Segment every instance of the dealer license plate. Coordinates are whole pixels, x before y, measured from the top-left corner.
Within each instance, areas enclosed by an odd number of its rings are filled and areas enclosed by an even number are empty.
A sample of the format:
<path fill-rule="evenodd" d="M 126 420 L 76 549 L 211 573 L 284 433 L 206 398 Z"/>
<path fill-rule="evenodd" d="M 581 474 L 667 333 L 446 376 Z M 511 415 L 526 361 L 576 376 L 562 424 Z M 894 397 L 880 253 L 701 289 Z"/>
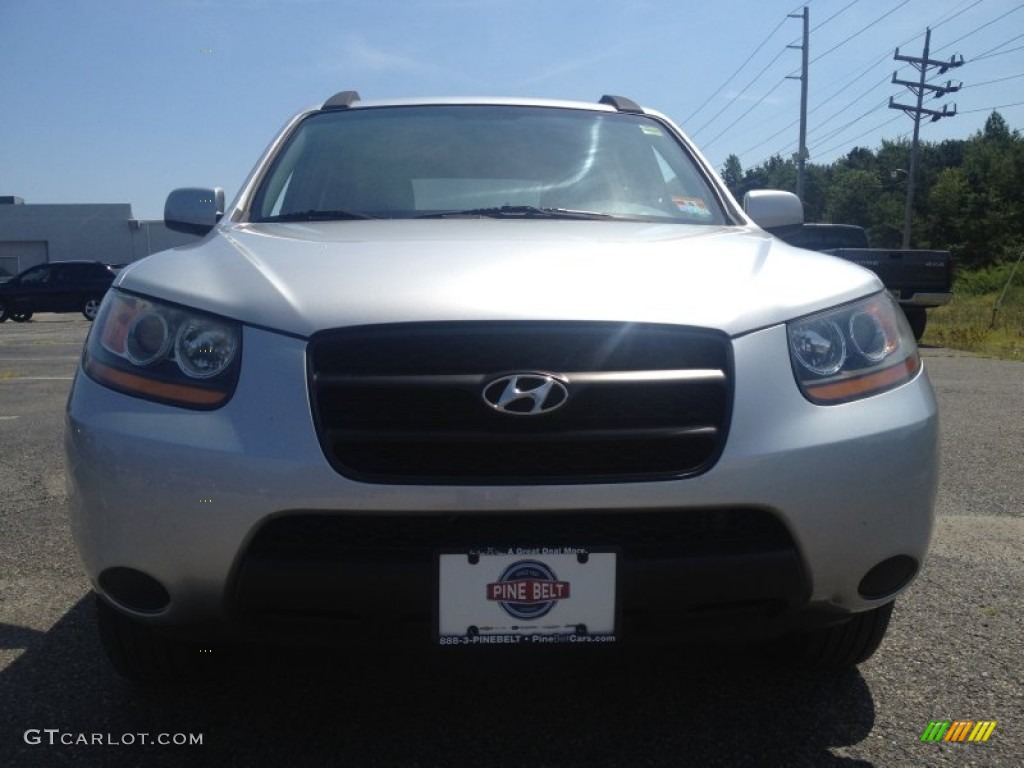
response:
<path fill-rule="evenodd" d="M 438 555 L 437 642 L 442 645 L 484 645 L 567 643 L 583 644 L 616 642 L 616 552 L 592 552 L 584 548 L 556 547 L 552 548 L 503 548 L 475 552 L 445 553 Z"/>

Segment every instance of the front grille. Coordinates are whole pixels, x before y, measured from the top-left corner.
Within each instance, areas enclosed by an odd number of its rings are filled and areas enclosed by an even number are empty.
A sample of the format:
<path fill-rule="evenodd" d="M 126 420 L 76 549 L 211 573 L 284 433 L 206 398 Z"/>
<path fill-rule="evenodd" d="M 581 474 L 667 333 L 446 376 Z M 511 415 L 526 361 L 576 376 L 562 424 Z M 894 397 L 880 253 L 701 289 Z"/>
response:
<path fill-rule="evenodd" d="M 342 513 L 288 512 L 266 522 L 256 532 L 239 563 L 231 592 L 232 611 L 243 620 L 279 619 L 289 625 L 318 620 L 350 622 L 366 633 L 391 636 L 402 623 L 419 626 L 417 638 L 427 641 L 437 586 L 436 553 L 509 548 L 580 547 L 593 551 L 612 550 L 617 553 L 622 616 L 628 628 L 664 627 L 700 613 L 754 609 L 764 615 L 774 615 L 807 602 L 808 584 L 794 543 L 786 528 L 772 512 L 756 508 L 701 508 L 697 509 L 505 513 L 468 512 L 457 514 Z"/>
<path fill-rule="evenodd" d="M 730 342 L 722 333 L 668 325 L 565 322 L 455 322 L 368 326 L 318 333 L 309 344 L 309 366 L 314 416 L 325 455 L 339 473 L 367 482 L 436 484 L 619 482 L 674 478 L 706 471 L 720 454 L 728 430 L 732 375 Z M 484 401 L 484 390 L 502 375 L 544 373 L 563 380 L 570 395 L 562 407 L 547 414 L 524 416 L 499 412 Z"/>
<path fill-rule="evenodd" d="M 535 512 L 512 514 L 483 513 L 406 515 L 384 514 L 289 514 L 274 518 L 261 527 L 248 548 L 247 556 L 285 561 L 370 559 L 429 563 L 435 551 L 445 549 L 468 550 L 492 547 L 584 547 L 592 549 L 616 548 L 628 559 L 639 560 L 727 554 L 747 554 L 793 548 L 792 538 L 778 519 L 767 511 L 749 508 L 714 508 L 659 511 L 631 511 Z"/>

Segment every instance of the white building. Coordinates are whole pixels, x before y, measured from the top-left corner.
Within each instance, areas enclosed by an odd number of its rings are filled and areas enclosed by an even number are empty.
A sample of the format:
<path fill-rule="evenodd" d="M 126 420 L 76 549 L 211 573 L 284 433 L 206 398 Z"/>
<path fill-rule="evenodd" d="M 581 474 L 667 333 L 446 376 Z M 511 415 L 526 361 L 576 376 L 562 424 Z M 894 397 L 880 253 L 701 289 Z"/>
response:
<path fill-rule="evenodd" d="M 26 204 L 19 197 L 0 197 L 0 276 L 16 274 L 35 264 L 80 259 L 95 260 L 110 264 L 128 264 L 152 253 L 196 241 L 196 236 L 168 230 L 162 221 L 139 220 L 134 218 L 130 204 Z"/>

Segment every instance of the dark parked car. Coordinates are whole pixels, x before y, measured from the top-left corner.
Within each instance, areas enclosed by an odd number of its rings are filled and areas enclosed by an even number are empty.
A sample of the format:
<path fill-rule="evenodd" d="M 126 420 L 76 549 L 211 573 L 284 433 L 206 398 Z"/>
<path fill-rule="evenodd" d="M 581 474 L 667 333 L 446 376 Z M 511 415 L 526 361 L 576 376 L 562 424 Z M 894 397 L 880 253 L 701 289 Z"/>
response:
<path fill-rule="evenodd" d="M 10 318 L 19 322 L 27 321 L 36 312 L 71 312 L 80 311 L 88 320 L 93 320 L 103 297 L 117 275 L 117 268 L 97 261 L 67 261 L 35 265 L 0 285 L 0 323 Z"/>

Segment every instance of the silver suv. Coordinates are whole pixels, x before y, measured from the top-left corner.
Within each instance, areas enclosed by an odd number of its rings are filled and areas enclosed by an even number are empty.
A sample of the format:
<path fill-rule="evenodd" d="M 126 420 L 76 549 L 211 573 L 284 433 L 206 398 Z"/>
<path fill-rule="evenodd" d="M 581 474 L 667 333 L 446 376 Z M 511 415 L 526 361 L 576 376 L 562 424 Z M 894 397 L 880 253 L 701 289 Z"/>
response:
<path fill-rule="evenodd" d="M 364 102 L 350 91 L 296 115 L 273 141 L 229 208 L 220 189 L 175 190 L 164 215 L 170 227 L 207 234 L 194 245 L 154 255 L 121 271 L 92 328 L 68 404 L 66 444 L 74 537 L 96 594 L 100 633 L 115 668 L 130 679 L 157 682 L 204 673 L 210 646 L 254 639 L 457 646 L 631 645 L 652 638 L 777 637 L 809 665 L 852 665 L 872 655 L 886 630 L 894 599 L 921 567 L 931 531 L 937 468 L 937 406 L 907 323 L 874 274 L 838 259 L 790 247 L 765 231 L 800 224 L 801 204 L 788 192 L 752 192 L 741 209 L 704 158 L 669 119 L 618 96 L 596 103 L 478 99 Z"/>

